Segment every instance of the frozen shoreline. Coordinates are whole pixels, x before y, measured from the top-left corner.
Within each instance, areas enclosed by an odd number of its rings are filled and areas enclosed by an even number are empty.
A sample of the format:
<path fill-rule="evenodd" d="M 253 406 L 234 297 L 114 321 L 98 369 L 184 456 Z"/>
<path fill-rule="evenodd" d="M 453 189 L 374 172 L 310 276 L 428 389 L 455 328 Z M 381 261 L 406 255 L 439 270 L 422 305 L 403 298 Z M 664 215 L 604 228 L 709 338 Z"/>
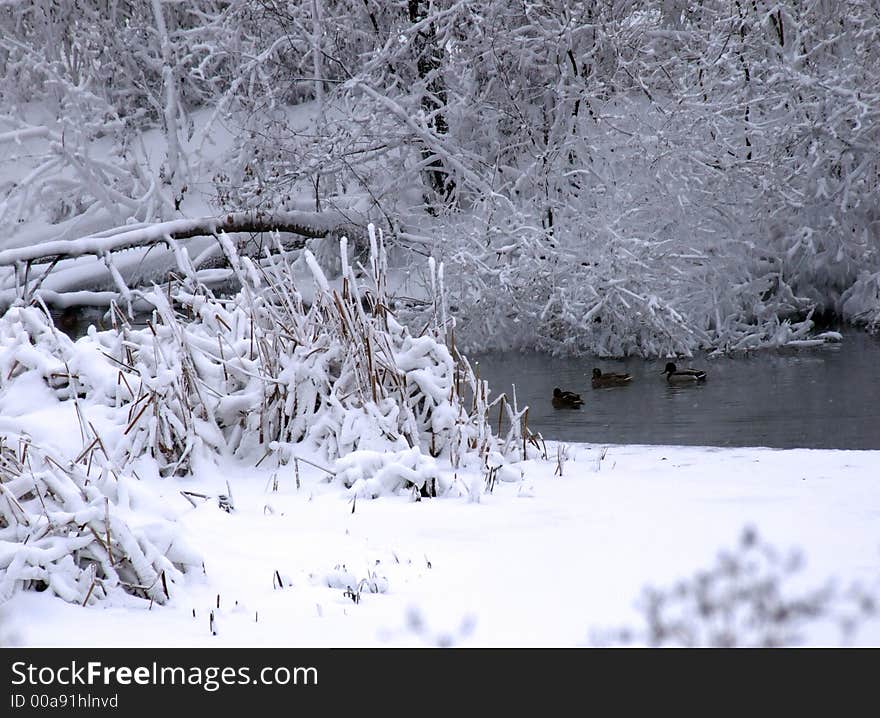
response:
<path fill-rule="evenodd" d="M 745 526 L 755 527 L 761 538 L 782 552 L 800 548 L 805 565 L 784 584 L 794 590 L 819 587 L 830 579 L 842 590 L 853 583 L 876 587 L 880 578 L 880 485 L 880 452 L 874 451 L 688 447 L 569 445 L 562 478 L 556 476 L 556 444 L 549 444 L 550 461 L 525 461 L 523 481 L 497 484 L 475 504 L 464 487 L 477 474 L 459 474 L 460 491 L 414 503 L 407 495 L 352 502 L 346 489 L 322 481 L 322 471 L 301 466 L 301 488 L 297 490 L 290 466 L 279 472 L 278 491 L 271 491 L 272 470 L 229 461 L 200 462 L 192 480 L 145 480 L 177 516 L 189 543 L 204 555 L 206 574 L 193 570 L 166 607 L 122 595 L 86 609 L 34 591 L 17 594 L 0 612 L 4 641 L 29 646 L 387 646 L 417 645 L 508 646 L 588 646 L 598 631 L 643 624 L 637 605 L 644 586 L 666 588 L 713 563 L 720 550 L 734 548 Z M 803 628 L 804 645 L 841 645 L 840 632 L 826 621 L 814 621 Z M 226 514 L 211 500 L 193 508 L 178 492 L 188 490 L 213 495 L 224 492 L 229 479 L 236 511 Z M 854 645 L 880 645 L 880 622 L 874 618 L 855 634 Z M 358 604 L 345 595 L 347 585 L 364 579 L 381 593 L 363 585 Z M 216 636 L 208 629 L 210 612 L 214 611 Z"/>

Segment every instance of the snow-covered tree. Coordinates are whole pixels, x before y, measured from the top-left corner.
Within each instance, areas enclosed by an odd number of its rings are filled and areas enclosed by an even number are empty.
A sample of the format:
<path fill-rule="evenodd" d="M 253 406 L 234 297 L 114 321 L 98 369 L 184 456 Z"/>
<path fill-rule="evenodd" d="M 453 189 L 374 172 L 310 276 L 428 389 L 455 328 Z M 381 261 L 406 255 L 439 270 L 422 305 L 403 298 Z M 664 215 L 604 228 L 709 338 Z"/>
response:
<path fill-rule="evenodd" d="M 411 265 L 428 253 L 445 262 L 461 340 L 472 347 L 488 342 L 569 352 L 647 355 L 774 345 L 809 333 L 817 311 L 876 327 L 880 321 L 880 263 L 876 201 L 880 68 L 877 10 L 871 0 L 739 0 L 586 2 L 509 0 L 279 0 L 127 3 L 61 0 L 53 3 L 13 3 L 0 7 L 0 92 L 9 111 L 0 118 L 0 144 L 23 143 L 36 160 L 2 189 L 2 214 L 16 243 L 75 237 L 129 222 L 150 222 L 213 205 L 214 210 L 351 212 L 385 226 L 396 262 Z M 340 266 L 334 244 L 318 241 L 308 245 L 325 267 Z M 210 145 L 226 132 L 226 150 Z"/>

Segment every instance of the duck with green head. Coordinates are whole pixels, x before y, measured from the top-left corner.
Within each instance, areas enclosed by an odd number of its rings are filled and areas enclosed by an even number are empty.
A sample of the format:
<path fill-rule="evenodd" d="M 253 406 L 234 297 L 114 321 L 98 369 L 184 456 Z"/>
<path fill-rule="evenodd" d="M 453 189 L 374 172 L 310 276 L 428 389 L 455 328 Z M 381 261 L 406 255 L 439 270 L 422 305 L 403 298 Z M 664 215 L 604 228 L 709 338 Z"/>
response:
<path fill-rule="evenodd" d="M 707 376 L 706 371 L 688 368 L 682 369 L 678 369 L 674 362 L 668 362 L 662 373 L 666 375 L 667 383 L 683 384 L 701 382 L 705 381 Z"/>
<path fill-rule="evenodd" d="M 594 368 L 592 374 L 592 379 L 591 383 L 593 388 L 602 388 L 618 386 L 623 386 L 629 383 L 632 378 L 630 374 L 626 373 L 604 373 L 598 368 Z"/>
<path fill-rule="evenodd" d="M 568 391 L 564 391 L 556 387 L 553 392 L 552 404 L 554 408 L 559 409 L 572 408 L 570 409 L 578 408 L 584 404 L 579 394 Z"/>

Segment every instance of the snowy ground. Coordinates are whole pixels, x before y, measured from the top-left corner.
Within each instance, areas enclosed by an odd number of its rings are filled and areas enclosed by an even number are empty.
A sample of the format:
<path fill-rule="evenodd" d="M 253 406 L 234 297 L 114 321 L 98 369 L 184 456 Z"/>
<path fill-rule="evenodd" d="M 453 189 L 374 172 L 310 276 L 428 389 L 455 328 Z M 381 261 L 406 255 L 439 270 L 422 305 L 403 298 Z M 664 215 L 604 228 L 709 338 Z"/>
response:
<path fill-rule="evenodd" d="M 205 572 L 195 571 L 166 607 L 127 597 L 84 609 L 43 593 L 19 593 L 1 609 L 0 624 L 6 640 L 29 646 L 373 646 L 426 645 L 499 646 L 590 646 L 597 630 L 644 624 L 636 604 L 644 586 L 666 587 L 711 565 L 721 549 L 734 547 L 745 525 L 755 526 L 762 538 L 780 550 L 802 549 L 806 565 L 791 580 L 791 587 L 815 588 L 832 578 L 841 589 L 855 582 L 876 586 L 880 573 L 880 452 L 570 445 L 562 479 L 556 475 L 555 447 L 550 447 L 551 461 L 527 461 L 522 482 L 499 483 L 476 504 L 466 494 L 414 502 L 403 496 L 351 502 L 345 490 L 322 481 L 322 471 L 302 465 L 299 490 L 291 467 L 284 468 L 273 491 L 272 470 L 225 463 L 199 465 L 196 480 L 145 480 L 177 513 L 190 543 L 205 556 Z M 193 508 L 178 492 L 224 493 L 229 480 L 236 510 L 227 514 L 211 499 Z M 840 645 L 838 631 L 816 621 L 803 631 L 806 645 Z M 853 643 L 880 646 L 880 620 L 864 623 Z M 358 604 L 345 595 L 348 586 L 365 578 L 379 591 L 363 588 Z M 216 635 L 209 629 L 212 610 Z"/>

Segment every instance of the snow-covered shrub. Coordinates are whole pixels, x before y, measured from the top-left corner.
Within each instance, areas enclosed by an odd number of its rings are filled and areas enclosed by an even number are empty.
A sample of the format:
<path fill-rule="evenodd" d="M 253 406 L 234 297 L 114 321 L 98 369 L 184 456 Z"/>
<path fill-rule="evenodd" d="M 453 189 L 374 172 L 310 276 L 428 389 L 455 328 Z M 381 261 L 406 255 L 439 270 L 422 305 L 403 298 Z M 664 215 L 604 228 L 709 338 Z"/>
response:
<path fill-rule="evenodd" d="M 95 470 L 91 462 L 63 462 L 22 440 L 17 447 L 7 445 L 5 437 L 0 440 L 0 603 L 20 589 L 47 590 L 67 601 L 85 605 L 106 597 L 119 590 L 160 603 L 167 601 L 188 565 L 198 565 L 200 561 L 167 521 L 135 527 L 123 517 L 143 508 L 137 479 L 114 472 L 105 466 Z"/>
<path fill-rule="evenodd" d="M 854 323 L 864 325 L 871 332 L 880 332 L 880 272 L 870 272 L 862 271 L 855 283 L 841 296 L 841 308 L 843 316 Z"/>
<path fill-rule="evenodd" d="M 422 453 L 414 447 L 399 452 L 355 451 L 337 460 L 334 467 L 336 480 L 349 488 L 352 496 L 363 498 L 376 498 L 383 495 L 392 494 L 401 489 L 414 487 L 427 497 L 445 493 L 451 483 L 442 481 L 436 462 L 433 458 Z"/>
<path fill-rule="evenodd" d="M 12 307 L 0 320 L 0 387 L 18 378 L 32 372 L 50 387 L 58 391 L 60 397 L 70 397 L 71 381 L 76 379 L 65 361 L 72 356 L 73 343 L 68 337 L 54 327 L 47 313 L 37 307 Z"/>
<path fill-rule="evenodd" d="M 645 590 L 641 603 L 646 626 L 637 630 L 626 629 L 612 636 L 603 637 L 602 641 L 645 644 L 656 647 L 782 647 L 797 645 L 802 641 L 802 629 L 809 624 L 828 622 L 837 628 L 844 639 L 851 637 L 861 623 L 876 617 L 878 612 L 877 596 L 869 589 L 856 585 L 845 591 L 840 591 L 830 582 L 813 589 L 802 589 L 792 577 L 802 566 L 803 558 L 797 551 L 782 553 L 760 538 L 754 529 L 746 528 L 735 550 L 721 552 L 714 566 L 703 570 L 667 589 L 650 588 Z"/>
<path fill-rule="evenodd" d="M 525 454 L 523 413 L 502 395 L 490 401 L 488 389 L 455 348 L 453 335 L 442 305 L 442 285 L 438 290 L 438 310 L 417 335 L 395 318 L 386 289 L 388 270 L 384 245 L 370 227 L 370 266 L 359 279 L 348 262 L 346 240 L 339 242 L 344 271 L 340 287 L 332 287 L 311 253 L 304 251 L 304 262 L 315 282 L 308 305 L 296 285 L 301 281 L 279 243 L 258 262 L 246 256 L 223 234 L 218 240 L 240 289 L 233 298 L 218 298 L 198 280 L 190 265 L 180 267 L 185 279 L 172 288 L 135 294 L 155 307 L 146 328 L 133 329 L 117 309 L 115 331 L 90 331 L 75 343 L 53 328 L 47 312 L 37 307 L 15 307 L 1 320 L 0 391 L 7 389 L 29 370 L 54 389 L 59 399 L 87 397 L 89 403 L 106 406 L 101 442 L 111 461 L 122 467 L 146 454 L 157 461 L 161 475 L 187 474 L 195 450 L 228 453 L 244 458 L 274 453 L 280 464 L 289 461 L 302 442 L 333 460 L 358 451 L 414 452 L 410 468 L 424 465 L 426 457 L 445 457 L 453 464 L 480 460 L 490 451 L 520 456 Z M 490 428 L 490 411 L 507 412 L 509 431 L 501 440 Z"/>
<path fill-rule="evenodd" d="M 183 331 L 195 335 L 189 346 L 200 348 L 197 371 L 223 374 L 221 397 L 206 397 L 210 412 L 230 448 L 241 455 L 259 447 L 280 451 L 279 459 L 288 460 L 293 445 L 306 440 L 333 460 L 361 450 L 398 452 L 409 449 L 458 462 L 467 454 L 483 455 L 497 443 L 488 424 L 488 401 L 472 401 L 469 409 L 464 392 L 479 392 L 479 383 L 465 359 L 446 343 L 448 329 L 437 316 L 417 336 L 395 318 L 387 292 L 387 259 L 383 243 L 370 228 L 371 259 L 362 279 L 357 278 L 348 260 L 346 240 L 340 242 L 343 271 L 340 288 L 333 288 L 309 251 L 303 257 L 314 279 L 313 299 L 307 307 L 298 288 L 291 263 L 282 255 L 272 255 L 259 265 L 239 256 L 229 242 L 223 246 L 242 287 L 237 297 L 224 310 L 207 294 L 176 297 L 196 317 Z M 512 433 L 498 450 L 511 451 L 519 445 L 521 422 L 513 422 Z M 199 327 L 208 324 L 212 335 L 206 346 Z"/>
<path fill-rule="evenodd" d="M 364 578 L 358 579 L 356 575 L 343 564 L 337 564 L 332 570 L 322 574 L 310 574 L 310 578 L 313 583 L 319 585 L 325 585 L 330 588 L 343 589 L 345 597 L 350 598 L 353 602 L 358 603 L 362 593 L 379 594 L 388 593 L 389 583 L 387 578 L 376 571 L 368 571 Z"/>
<path fill-rule="evenodd" d="M 59 399 L 87 399 L 88 403 L 114 408 L 119 432 L 103 437 L 106 451 L 111 452 L 110 459 L 122 465 L 146 452 L 157 459 L 164 473 L 185 473 L 195 439 L 213 438 L 215 447 L 223 443 L 206 414 L 203 383 L 196 379 L 192 355 L 163 296 L 157 293 L 154 299 L 169 321 L 152 325 L 150 329 L 133 330 L 125 323 L 117 331 L 91 332 L 76 343 L 54 327 L 49 314 L 40 307 L 13 307 L 0 321 L 0 367 L 4 368 L 0 389 L 12 390 L 14 382 L 27 380 L 26 373 L 40 377 Z"/>

